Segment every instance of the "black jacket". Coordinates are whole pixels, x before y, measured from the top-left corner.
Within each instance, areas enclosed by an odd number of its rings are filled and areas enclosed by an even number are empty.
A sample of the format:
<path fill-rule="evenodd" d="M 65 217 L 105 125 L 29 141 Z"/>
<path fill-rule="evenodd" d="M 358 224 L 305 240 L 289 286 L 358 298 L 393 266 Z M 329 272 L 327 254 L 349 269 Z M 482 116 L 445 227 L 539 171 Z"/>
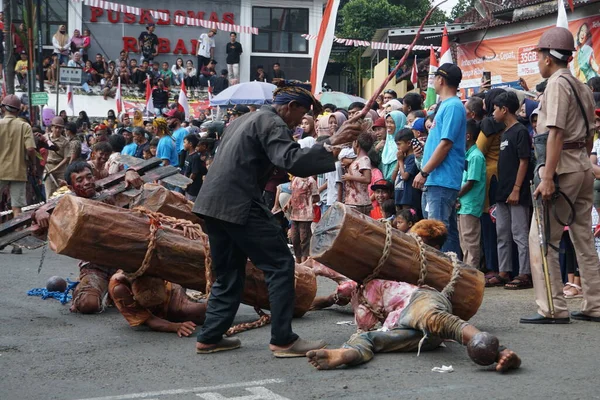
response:
<path fill-rule="evenodd" d="M 335 157 L 320 144 L 316 144 L 311 148 L 302 149 L 293 139 L 292 132 L 272 106 L 264 106 L 257 112 L 249 113 L 233 121 L 225 130 L 223 138 L 196 200 L 193 211 L 198 214 L 237 224 L 245 224 L 253 201 L 264 205 L 265 212 L 269 212 L 262 198 L 262 192 L 275 167 L 287 171 L 295 176 L 305 177 L 335 170 Z"/>

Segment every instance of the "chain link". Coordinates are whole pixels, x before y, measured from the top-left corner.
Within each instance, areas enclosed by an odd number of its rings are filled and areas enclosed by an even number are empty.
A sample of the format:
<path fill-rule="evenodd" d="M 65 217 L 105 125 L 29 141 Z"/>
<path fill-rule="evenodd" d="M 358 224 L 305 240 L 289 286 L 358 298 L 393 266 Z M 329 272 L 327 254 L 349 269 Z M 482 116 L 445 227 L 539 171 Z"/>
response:
<path fill-rule="evenodd" d="M 48 247 L 48 241 L 46 241 L 43 246 L 42 248 L 42 252 L 39 265 L 38 268 L 38 274 L 40 274 L 45 258 Z"/>

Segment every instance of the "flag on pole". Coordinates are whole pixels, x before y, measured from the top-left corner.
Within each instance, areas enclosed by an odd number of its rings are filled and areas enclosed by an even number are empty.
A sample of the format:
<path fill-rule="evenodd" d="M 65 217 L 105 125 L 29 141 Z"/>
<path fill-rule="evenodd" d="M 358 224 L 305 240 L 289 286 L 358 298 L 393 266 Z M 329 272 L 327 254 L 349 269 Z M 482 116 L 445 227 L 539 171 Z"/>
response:
<path fill-rule="evenodd" d="M 67 108 L 71 110 L 71 114 L 74 115 L 74 107 L 73 90 L 72 85 L 68 85 L 67 88 Z"/>
<path fill-rule="evenodd" d="M 116 101 L 116 106 L 117 114 L 118 114 L 122 113 L 123 109 L 124 109 L 123 104 L 121 89 L 121 79 L 119 76 L 118 81 L 118 83 L 116 95 L 115 97 Z"/>
<path fill-rule="evenodd" d="M 452 57 L 449 41 L 449 38 L 446 25 L 445 23 L 443 31 L 441 47 L 439 65 L 442 65 L 446 63 L 454 63 Z"/>
<path fill-rule="evenodd" d="M 146 109 L 147 113 L 154 112 L 154 107 L 152 97 L 152 93 L 151 80 L 149 76 L 150 75 L 147 75 L 146 84 L 146 90 L 145 94 L 146 104 Z"/>
<path fill-rule="evenodd" d="M 208 97 L 209 101 L 212 100 L 213 87 L 211 86 L 210 79 L 208 82 L 208 89 L 207 87 L 208 93 Z"/>
<path fill-rule="evenodd" d="M 572 0 L 568 0 L 568 2 L 571 12 L 574 12 L 574 1 Z"/>
<path fill-rule="evenodd" d="M 185 113 L 185 119 L 188 120 L 190 112 L 189 111 L 189 105 L 187 99 L 185 84 L 183 80 L 182 79 L 181 85 L 181 89 L 179 93 L 178 102 L 180 107 L 182 107 Z"/>
<path fill-rule="evenodd" d="M 558 0 L 558 13 L 556 25 L 558 27 L 562 27 L 567 29 L 569 28 L 568 23 L 568 19 L 566 13 L 564 2 L 563 0 Z M 572 4 L 572 0 L 570 0 L 570 4 Z"/>
<path fill-rule="evenodd" d="M 418 77 L 417 57 L 415 54 L 414 58 L 414 62 L 412 67 L 411 76 L 411 81 L 415 89 L 416 87 L 417 89 Z"/>
<path fill-rule="evenodd" d="M 316 42 L 311 71 L 310 80 L 314 94 L 319 94 L 322 90 L 323 78 L 328 64 L 334 39 L 334 34 L 337 16 L 340 0 L 328 0 L 323 15 Z"/>
<path fill-rule="evenodd" d="M 425 103 L 425 108 L 428 109 L 432 105 L 436 103 L 436 97 L 437 99 L 436 92 L 434 86 L 434 81 L 435 73 L 438 67 L 438 61 L 435 55 L 435 52 L 432 46 L 430 46 L 430 61 L 428 79 L 428 83 L 426 96 Z"/>

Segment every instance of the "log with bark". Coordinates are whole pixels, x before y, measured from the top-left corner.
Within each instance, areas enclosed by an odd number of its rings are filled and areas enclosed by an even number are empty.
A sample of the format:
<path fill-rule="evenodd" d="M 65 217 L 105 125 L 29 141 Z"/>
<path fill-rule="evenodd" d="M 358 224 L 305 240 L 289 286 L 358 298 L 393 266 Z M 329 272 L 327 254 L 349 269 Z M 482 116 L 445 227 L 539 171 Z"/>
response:
<path fill-rule="evenodd" d="M 332 269 L 360 283 L 372 273 L 382 255 L 386 238 L 386 231 L 384 223 L 370 218 L 341 203 L 336 203 L 323 216 L 316 226 L 312 237 L 310 253 L 312 258 Z M 421 266 L 418 242 L 407 234 L 392 228 L 392 243 L 389 256 L 376 278 L 399 281 L 416 284 L 419 279 Z M 454 314 L 465 320 L 469 319 L 475 314 L 482 303 L 485 283 L 483 273 L 474 268 L 459 262 L 460 274 L 451 299 Z M 452 260 L 443 253 L 424 244 L 427 264 L 427 272 L 424 284 L 441 291 L 451 279 L 453 270 Z"/>
<path fill-rule="evenodd" d="M 123 269 L 127 273 L 135 273 L 142 264 L 148 247 L 150 219 L 141 213 L 74 196 L 63 196 L 51 216 L 48 237 L 51 249 L 58 253 L 106 267 Z M 157 232 L 156 249 L 150 261 L 150 266 L 146 273 L 179 284 L 184 287 L 204 292 L 206 288 L 204 246 L 201 240 L 193 240 L 186 238 L 181 230 L 164 227 Z M 293 316 L 299 317 L 308 311 L 315 297 L 317 287 L 316 278 L 311 268 L 296 264 L 296 298 Z M 263 273 L 249 261 L 246 266 L 246 281 L 242 301 L 246 304 L 270 310 L 268 292 Z M 188 220 L 195 216 L 191 213 L 183 215 L 179 209 L 177 215 L 170 215 L 177 217 L 182 216 Z"/>

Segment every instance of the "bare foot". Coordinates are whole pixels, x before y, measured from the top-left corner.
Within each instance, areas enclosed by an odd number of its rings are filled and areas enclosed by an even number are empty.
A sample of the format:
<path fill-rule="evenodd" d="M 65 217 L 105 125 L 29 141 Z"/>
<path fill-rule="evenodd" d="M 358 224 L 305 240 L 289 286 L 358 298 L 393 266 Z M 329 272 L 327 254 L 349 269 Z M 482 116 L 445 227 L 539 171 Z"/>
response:
<path fill-rule="evenodd" d="M 499 359 L 496 367 L 496 371 L 501 372 L 505 372 L 509 370 L 519 368 L 521 364 L 521 360 L 514 351 L 507 349 L 503 349 L 499 354 Z"/>
<path fill-rule="evenodd" d="M 316 297 L 311 305 L 310 310 L 319 310 L 327 308 L 335 304 L 335 300 L 334 295 L 329 295 L 331 296 L 324 296 Z"/>
<path fill-rule="evenodd" d="M 309 363 L 319 370 L 325 370 L 334 369 L 342 365 L 350 364 L 360 358 L 360 354 L 357 350 L 348 348 L 343 348 L 339 349 L 323 350 L 310 351 L 306 354 Z"/>

